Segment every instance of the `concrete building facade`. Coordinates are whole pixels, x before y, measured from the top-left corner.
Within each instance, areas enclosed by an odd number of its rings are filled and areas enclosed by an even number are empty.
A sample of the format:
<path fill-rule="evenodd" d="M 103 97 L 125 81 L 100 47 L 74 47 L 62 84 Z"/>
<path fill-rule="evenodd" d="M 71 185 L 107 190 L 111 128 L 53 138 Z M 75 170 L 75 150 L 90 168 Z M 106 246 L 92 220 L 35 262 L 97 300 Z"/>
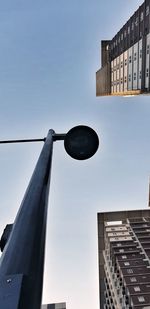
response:
<path fill-rule="evenodd" d="M 107 95 L 125 95 L 145 93 L 150 93 L 150 0 L 145 0 L 141 6 L 137 10 L 130 18 L 126 23 L 111 40 L 107 41 L 101 41 L 101 69 L 96 72 L 96 96 Z"/>
<path fill-rule="evenodd" d="M 99 275 L 100 297 L 100 309 L 146 309 L 150 308 L 150 210 L 145 210 L 124 211 L 104 213 L 98 213 L 98 239 L 99 261 Z"/>

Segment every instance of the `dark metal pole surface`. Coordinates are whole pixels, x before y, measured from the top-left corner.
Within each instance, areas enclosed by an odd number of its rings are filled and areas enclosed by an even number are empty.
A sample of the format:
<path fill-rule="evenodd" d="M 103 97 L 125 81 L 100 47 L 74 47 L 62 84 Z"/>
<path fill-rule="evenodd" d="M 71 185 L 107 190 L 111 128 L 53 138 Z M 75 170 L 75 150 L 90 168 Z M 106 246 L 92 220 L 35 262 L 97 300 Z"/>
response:
<path fill-rule="evenodd" d="M 11 234 L 2 254 L 0 261 L 0 308 L 5 309 L 41 309 L 41 303 L 43 279 L 44 255 L 47 212 L 48 198 L 51 166 L 53 142 L 53 137 L 56 133 L 52 130 L 49 131 L 38 161 L 28 187 L 13 226 Z"/>
<path fill-rule="evenodd" d="M 40 138 L 42 139 L 27 139 L 13 140 L 1 140 L 0 143 L 1 144 L 19 143 L 34 142 L 38 142 L 45 141 L 45 138 Z"/>

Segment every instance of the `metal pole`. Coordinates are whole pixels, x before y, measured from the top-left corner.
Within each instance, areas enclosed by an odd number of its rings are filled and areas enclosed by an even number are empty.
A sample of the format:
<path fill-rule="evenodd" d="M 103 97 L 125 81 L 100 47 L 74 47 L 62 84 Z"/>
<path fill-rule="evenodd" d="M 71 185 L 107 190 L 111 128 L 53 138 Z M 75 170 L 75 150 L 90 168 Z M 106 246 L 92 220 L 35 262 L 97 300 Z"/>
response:
<path fill-rule="evenodd" d="M 6 140 L 0 141 L 0 144 L 5 144 L 10 143 L 8 144 L 13 143 L 19 143 L 34 142 L 38 142 L 45 141 L 45 138 L 41 138 L 43 139 L 27 139 L 13 140 Z"/>
<path fill-rule="evenodd" d="M 49 188 L 53 144 L 53 138 L 55 134 L 54 130 L 49 130 L 48 134 L 33 174 L 23 200 L 14 223 L 13 228 L 0 260 L 0 308 L 5 309 L 41 309 L 41 304 L 43 277 L 44 257 L 47 211 Z"/>
<path fill-rule="evenodd" d="M 44 145 L 28 187 L 13 226 L 7 226 L 3 239 L 0 245 L 4 250 L 0 260 L 0 309 L 40 309 L 41 305 L 43 278 L 45 243 L 47 212 L 50 178 L 51 164 L 52 158 L 53 142 L 57 140 L 64 140 L 64 145 L 67 152 L 73 159 L 82 160 L 88 159 L 94 155 L 98 148 L 99 140 L 95 131 L 89 127 L 80 125 L 73 128 L 66 134 L 62 133 L 57 135 L 51 128 L 48 133 L 47 137 L 43 139 L 36 139 L 4 141 L 0 141 L 0 143 L 8 143 L 41 141 L 45 141 Z"/>

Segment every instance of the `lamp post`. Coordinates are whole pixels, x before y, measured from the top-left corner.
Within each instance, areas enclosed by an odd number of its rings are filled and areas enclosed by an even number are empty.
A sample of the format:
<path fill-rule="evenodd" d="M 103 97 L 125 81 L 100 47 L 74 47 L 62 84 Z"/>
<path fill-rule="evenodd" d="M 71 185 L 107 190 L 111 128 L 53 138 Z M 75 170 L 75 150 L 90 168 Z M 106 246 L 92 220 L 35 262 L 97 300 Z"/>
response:
<path fill-rule="evenodd" d="M 0 308 L 5 309 L 40 309 L 41 305 L 43 278 L 45 243 L 47 212 L 49 189 L 51 168 L 53 143 L 58 140 L 64 140 L 64 145 L 68 154 L 75 159 L 84 160 L 91 157 L 97 151 L 99 143 L 98 137 L 94 130 L 86 126 L 77 126 L 72 129 L 66 134 L 57 134 L 51 129 L 48 133 L 47 137 L 43 139 L 29 140 L 0 141 L 0 143 L 19 142 L 44 141 L 44 145 L 29 184 L 20 207 L 0 260 Z"/>

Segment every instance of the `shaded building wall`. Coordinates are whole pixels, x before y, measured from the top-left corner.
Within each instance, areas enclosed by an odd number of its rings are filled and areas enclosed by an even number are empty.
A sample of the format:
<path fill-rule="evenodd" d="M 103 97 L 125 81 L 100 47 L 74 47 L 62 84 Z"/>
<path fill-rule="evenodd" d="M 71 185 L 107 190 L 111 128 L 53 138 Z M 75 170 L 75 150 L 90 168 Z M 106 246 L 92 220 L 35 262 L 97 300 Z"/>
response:
<path fill-rule="evenodd" d="M 98 71 L 96 73 L 96 94 L 97 96 L 106 95 L 110 95 L 111 90 L 110 79 L 110 63 L 108 63 Z"/>
<path fill-rule="evenodd" d="M 111 41 L 109 40 L 102 40 L 101 43 L 101 58 L 102 64 L 101 62 L 101 67 L 104 67 L 110 60 L 109 50 Z"/>

